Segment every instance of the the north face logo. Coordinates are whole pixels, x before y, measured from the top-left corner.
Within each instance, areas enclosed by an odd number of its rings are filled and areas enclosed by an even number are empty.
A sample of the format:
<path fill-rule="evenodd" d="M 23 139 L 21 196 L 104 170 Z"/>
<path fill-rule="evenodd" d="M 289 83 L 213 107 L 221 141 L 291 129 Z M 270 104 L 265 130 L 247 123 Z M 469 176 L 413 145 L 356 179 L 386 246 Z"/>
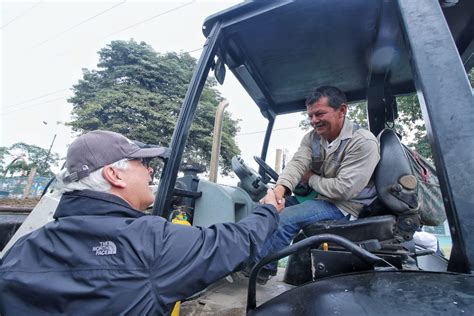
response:
<path fill-rule="evenodd" d="M 95 252 L 95 255 L 101 255 L 99 256 L 106 255 L 115 255 L 117 251 L 117 248 L 114 242 L 110 241 L 103 241 L 105 242 L 100 242 L 100 245 L 92 248 L 93 249 L 91 250 Z"/>

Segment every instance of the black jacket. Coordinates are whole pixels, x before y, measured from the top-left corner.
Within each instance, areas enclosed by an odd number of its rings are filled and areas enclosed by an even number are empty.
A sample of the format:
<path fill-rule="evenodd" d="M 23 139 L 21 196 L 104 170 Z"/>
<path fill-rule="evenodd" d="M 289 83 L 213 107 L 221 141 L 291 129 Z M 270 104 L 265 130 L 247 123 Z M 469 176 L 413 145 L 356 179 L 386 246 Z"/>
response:
<path fill-rule="evenodd" d="M 264 242 L 275 230 L 279 217 L 272 205 L 257 206 L 253 214 L 237 223 L 227 223 L 214 225 L 208 228 L 201 228 L 172 224 L 157 216 L 147 216 L 128 205 L 124 200 L 111 194 L 88 191 L 75 191 L 63 195 L 54 216 L 56 220 L 19 239 L 5 255 L 0 270 L 0 315 L 30 315 L 53 314 L 109 315 L 130 314 L 135 315 L 168 314 L 177 300 L 183 299 L 197 292 L 236 269 L 241 263 L 258 254 Z"/>

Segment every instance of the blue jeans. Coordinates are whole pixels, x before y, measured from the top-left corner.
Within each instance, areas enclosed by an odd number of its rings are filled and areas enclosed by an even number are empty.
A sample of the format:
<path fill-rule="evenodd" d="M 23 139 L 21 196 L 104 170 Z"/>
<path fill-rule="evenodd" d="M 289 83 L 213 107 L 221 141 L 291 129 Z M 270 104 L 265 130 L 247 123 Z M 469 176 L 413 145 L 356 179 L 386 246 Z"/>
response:
<path fill-rule="evenodd" d="M 343 213 L 333 204 L 329 201 L 313 199 L 315 200 L 307 200 L 302 203 L 287 207 L 283 211 L 280 215 L 280 220 L 278 228 L 270 238 L 264 245 L 259 255 L 256 259 L 256 262 L 269 254 L 281 250 L 290 245 L 291 242 L 301 229 L 307 225 L 320 221 L 340 219 L 344 217 Z M 274 262 L 265 266 L 266 269 L 275 269 L 278 262 Z"/>

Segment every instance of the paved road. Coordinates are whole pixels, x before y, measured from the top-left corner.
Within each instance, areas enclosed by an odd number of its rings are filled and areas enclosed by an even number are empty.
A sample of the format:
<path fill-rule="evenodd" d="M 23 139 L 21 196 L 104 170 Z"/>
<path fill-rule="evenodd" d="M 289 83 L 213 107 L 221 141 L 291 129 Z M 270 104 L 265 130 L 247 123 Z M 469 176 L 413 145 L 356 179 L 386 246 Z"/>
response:
<path fill-rule="evenodd" d="M 211 286 L 203 293 L 193 300 L 182 303 L 181 307 L 180 314 L 184 316 L 191 315 L 219 315 L 230 316 L 245 315 L 247 297 L 248 279 L 237 274 L 232 274 L 231 276 L 217 282 Z M 284 273 L 284 269 L 279 267 L 277 276 L 271 279 L 265 286 L 257 285 L 257 304 L 260 304 L 294 287 L 282 282 Z"/>

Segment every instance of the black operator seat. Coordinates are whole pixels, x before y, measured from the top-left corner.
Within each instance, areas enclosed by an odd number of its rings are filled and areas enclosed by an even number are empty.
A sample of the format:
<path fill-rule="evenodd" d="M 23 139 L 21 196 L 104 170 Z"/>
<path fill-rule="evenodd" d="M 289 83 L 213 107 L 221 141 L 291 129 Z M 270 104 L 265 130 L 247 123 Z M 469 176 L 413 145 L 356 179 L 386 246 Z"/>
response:
<path fill-rule="evenodd" d="M 410 166 L 408 158 L 397 134 L 393 130 L 385 129 L 378 136 L 380 144 L 380 160 L 374 174 L 374 179 L 379 200 L 373 205 L 379 205 L 369 211 L 361 213 L 361 217 L 355 221 L 343 220 L 316 222 L 303 228 L 303 233 L 306 237 L 326 233 L 335 234 L 356 242 L 370 240 L 402 242 L 412 239 L 413 234 L 419 225 L 417 194 L 417 183 Z"/>

